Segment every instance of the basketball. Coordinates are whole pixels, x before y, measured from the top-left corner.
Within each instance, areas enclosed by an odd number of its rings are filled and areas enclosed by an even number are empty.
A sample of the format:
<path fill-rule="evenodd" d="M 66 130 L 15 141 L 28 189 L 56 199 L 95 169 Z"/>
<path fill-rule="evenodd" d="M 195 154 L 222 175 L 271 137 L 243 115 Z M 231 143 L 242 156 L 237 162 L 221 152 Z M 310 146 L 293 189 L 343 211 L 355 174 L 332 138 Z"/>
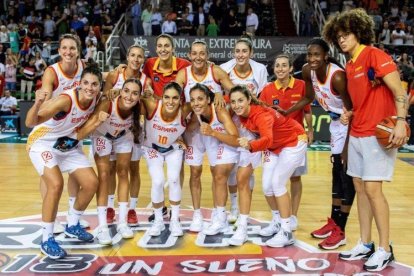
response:
<path fill-rule="evenodd" d="M 385 148 L 389 148 L 391 146 L 391 142 L 388 141 L 391 134 L 395 126 L 397 120 L 397 116 L 391 116 L 384 118 L 376 127 L 375 133 L 378 143 Z M 409 126 L 406 121 L 405 123 L 407 132 L 407 137 L 410 137 L 410 130 Z"/>

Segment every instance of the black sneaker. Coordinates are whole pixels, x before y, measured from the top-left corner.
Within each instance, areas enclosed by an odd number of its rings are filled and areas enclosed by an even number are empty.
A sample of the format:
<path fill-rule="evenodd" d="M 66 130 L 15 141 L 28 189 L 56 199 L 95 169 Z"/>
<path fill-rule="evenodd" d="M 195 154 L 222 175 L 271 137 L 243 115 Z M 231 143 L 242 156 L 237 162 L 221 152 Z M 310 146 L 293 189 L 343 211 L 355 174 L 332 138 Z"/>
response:
<path fill-rule="evenodd" d="M 162 210 L 163 218 L 168 218 L 168 209 L 165 205 Z M 148 217 L 148 221 L 151 222 L 153 222 L 155 218 L 155 215 L 153 211 L 153 214 Z M 171 217 L 171 214 L 170 215 Z"/>

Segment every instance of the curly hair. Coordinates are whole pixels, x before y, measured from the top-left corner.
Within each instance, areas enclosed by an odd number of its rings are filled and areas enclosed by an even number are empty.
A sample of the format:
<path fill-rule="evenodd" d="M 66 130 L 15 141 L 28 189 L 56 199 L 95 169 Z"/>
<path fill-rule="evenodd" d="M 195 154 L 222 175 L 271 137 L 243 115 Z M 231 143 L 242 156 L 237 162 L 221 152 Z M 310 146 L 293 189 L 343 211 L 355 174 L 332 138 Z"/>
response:
<path fill-rule="evenodd" d="M 360 44 L 368 45 L 374 42 L 375 37 L 374 28 L 374 23 L 372 18 L 368 15 L 364 9 L 359 8 L 343 12 L 337 15 L 330 18 L 324 26 L 322 33 L 325 40 L 333 44 L 336 48 L 341 49 L 338 43 L 337 35 L 339 31 L 353 33 Z"/>

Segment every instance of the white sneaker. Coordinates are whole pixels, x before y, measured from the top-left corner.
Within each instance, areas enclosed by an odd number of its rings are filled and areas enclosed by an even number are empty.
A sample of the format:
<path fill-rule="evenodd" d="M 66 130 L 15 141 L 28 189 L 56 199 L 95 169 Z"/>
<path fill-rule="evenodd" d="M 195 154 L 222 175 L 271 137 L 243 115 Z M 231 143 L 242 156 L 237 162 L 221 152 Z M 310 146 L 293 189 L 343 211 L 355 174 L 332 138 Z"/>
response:
<path fill-rule="evenodd" d="M 290 245 L 292 245 L 295 241 L 292 232 L 287 232 L 282 229 L 274 236 L 274 237 L 266 241 L 266 245 L 272 247 L 284 247 Z"/>
<path fill-rule="evenodd" d="M 169 229 L 171 233 L 171 235 L 175 237 L 182 236 L 184 235 L 180 222 L 177 220 L 179 219 L 174 219 L 170 221 L 169 225 Z"/>
<path fill-rule="evenodd" d="M 121 234 L 122 238 L 126 239 L 133 238 L 134 234 L 131 228 L 125 223 L 122 223 L 117 225 L 117 232 Z"/>
<path fill-rule="evenodd" d="M 85 221 L 87 220 L 81 219 L 79 221 L 81 227 L 85 229 L 85 228 L 89 228 L 90 226 L 89 222 Z"/>
<path fill-rule="evenodd" d="M 106 226 L 101 226 L 95 229 L 95 236 L 98 240 L 99 244 L 104 245 L 108 245 L 112 244 L 112 239 L 110 235 L 109 228 Z"/>
<path fill-rule="evenodd" d="M 260 236 L 264 236 L 266 237 L 271 236 L 279 232 L 280 228 L 281 228 L 280 223 L 278 223 L 272 220 L 269 224 L 269 225 L 264 228 L 261 229 L 259 233 Z"/>
<path fill-rule="evenodd" d="M 228 230 L 228 226 L 226 218 L 224 221 L 217 218 L 207 227 L 207 228 L 203 230 L 203 234 L 208 235 L 215 235 L 219 233 L 223 233 L 227 231 Z"/>
<path fill-rule="evenodd" d="M 290 225 L 291 231 L 296 231 L 298 227 L 298 220 L 296 216 L 292 215 L 290 217 Z"/>
<path fill-rule="evenodd" d="M 236 207 L 232 207 L 230 211 L 230 213 L 228 217 L 228 222 L 230 223 L 234 223 L 236 222 L 239 215 L 239 210 L 237 206 Z"/>
<path fill-rule="evenodd" d="M 54 223 L 53 234 L 60 234 L 64 232 L 65 231 L 65 227 L 57 220 L 56 219 Z"/>
<path fill-rule="evenodd" d="M 155 220 L 152 225 L 148 232 L 150 236 L 157 236 L 161 235 L 161 232 L 165 230 L 165 225 L 163 221 L 161 220 Z"/>
<path fill-rule="evenodd" d="M 201 213 L 194 213 L 192 221 L 190 225 L 189 230 L 192 232 L 200 232 L 202 230 L 203 226 L 203 218 Z"/>
<path fill-rule="evenodd" d="M 241 225 L 237 227 L 237 229 L 233 235 L 228 241 L 229 244 L 235 246 L 240 246 L 244 244 L 247 240 L 248 237 L 247 232 L 247 228 L 245 225 Z"/>
<path fill-rule="evenodd" d="M 369 257 L 368 261 L 366 261 L 363 267 L 365 270 L 370 271 L 382 271 L 388 264 L 394 260 L 393 250 L 391 246 L 390 247 L 390 252 L 386 252 L 382 247 L 379 247 L 378 250 Z"/>
<path fill-rule="evenodd" d="M 369 258 L 373 253 L 374 255 L 375 249 L 374 244 L 372 243 L 365 245 L 364 244 L 360 239 L 355 247 L 348 251 L 344 251 L 339 254 L 339 258 L 343 260 L 348 260 L 350 261 L 355 260 L 359 260 L 365 258 Z"/>

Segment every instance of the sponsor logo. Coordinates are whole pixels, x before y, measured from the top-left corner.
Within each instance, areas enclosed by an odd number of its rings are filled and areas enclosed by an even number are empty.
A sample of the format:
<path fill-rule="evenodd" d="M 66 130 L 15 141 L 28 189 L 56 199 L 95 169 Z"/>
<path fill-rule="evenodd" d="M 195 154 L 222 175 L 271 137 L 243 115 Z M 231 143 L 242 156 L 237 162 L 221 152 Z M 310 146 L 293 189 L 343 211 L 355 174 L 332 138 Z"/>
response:
<path fill-rule="evenodd" d="M 371 273 L 362 270 L 363 260 L 348 262 L 339 260 L 336 252 L 322 252 L 300 241 L 296 241 L 295 245 L 277 249 L 268 247 L 264 244 L 270 237 L 262 237 L 257 233 L 267 224 L 250 217 L 247 231 L 248 240 L 242 247 L 229 247 L 228 240 L 235 231 L 232 226 L 225 233 L 212 236 L 188 232 L 193 212 L 184 208 L 180 213 L 180 219 L 185 234 L 181 237 L 173 237 L 168 229 L 169 223 L 165 220 L 166 228 L 159 237 L 152 237 L 147 233 L 152 224 L 146 221 L 152 212 L 146 209 L 138 209 L 140 225 L 132 228 L 136 237 L 126 240 L 116 231 L 116 225 L 109 226 L 113 247 L 100 245 L 96 239 L 89 244 L 60 234 L 54 237 L 69 254 L 65 259 L 53 260 L 41 254 L 39 248 L 42 237 L 41 219 L 39 215 L 0 221 L 0 275 L 52 275 L 65 273 L 67 275 L 165 275 L 171 276 L 180 275 L 320 275 L 328 276 L 357 275 L 410 275 L 414 272 L 412 267 L 394 263 L 381 272 Z M 96 212 L 86 212 L 84 217 L 94 229 L 98 224 Z M 204 218 L 211 216 L 211 210 L 203 209 Z M 59 216 L 63 217 L 67 214 L 62 212 Z"/>

